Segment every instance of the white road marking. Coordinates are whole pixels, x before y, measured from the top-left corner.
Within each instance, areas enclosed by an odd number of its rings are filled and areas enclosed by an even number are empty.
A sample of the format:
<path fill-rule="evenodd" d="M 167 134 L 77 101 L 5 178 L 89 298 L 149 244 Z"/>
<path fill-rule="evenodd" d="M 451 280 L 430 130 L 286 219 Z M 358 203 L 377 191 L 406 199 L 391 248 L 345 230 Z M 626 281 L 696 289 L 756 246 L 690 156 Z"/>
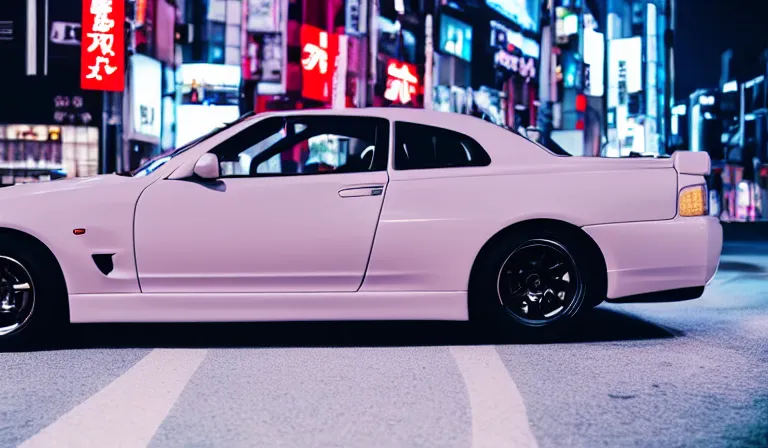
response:
<path fill-rule="evenodd" d="M 523 399 L 497 352 L 493 346 L 452 346 L 449 350 L 457 363 L 468 390 L 472 415 L 472 448 L 499 448 L 503 447 L 530 448 L 538 447 L 530 427 Z"/>
<path fill-rule="evenodd" d="M 67 447 L 71 448 L 90 447 L 146 447 L 169 412 L 188 382 L 207 354 L 207 350 L 185 350 L 155 349 L 114 381 L 44 429 L 20 445 L 25 448 L 42 447 Z"/>

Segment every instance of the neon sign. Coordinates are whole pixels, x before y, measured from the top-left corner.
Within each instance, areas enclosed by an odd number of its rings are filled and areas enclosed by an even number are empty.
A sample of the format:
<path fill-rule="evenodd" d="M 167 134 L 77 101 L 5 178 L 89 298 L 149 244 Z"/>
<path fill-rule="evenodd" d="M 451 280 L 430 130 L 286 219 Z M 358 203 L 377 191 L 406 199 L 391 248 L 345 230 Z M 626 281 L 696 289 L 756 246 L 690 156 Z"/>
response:
<path fill-rule="evenodd" d="M 494 57 L 495 64 L 507 70 L 518 73 L 525 78 L 535 78 L 536 74 L 535 60 L 532 58 L 527 58 L 523 56 L 517 56 L 509 53 L 503 50 L 498 50 Z"/>
<path fill-rule="evenodd" d="M 124 90 L 125 75 L 124 71 L 125 65 L 124 33 L 123 33 L 125 17 L 123 1 L 103 0 L 83 0 L 82 28 L 84 36 L 81 46 L 81 88 L 85 90 L 120 91 Z"/>
<path fill-rule="evenodd" d="M 390 101 L 403 104 L 411 103 L 414 99 L 413 97 L 417 94 L 417 86 L 419 82 L 417 75 L 417 70 L 414 65 L 398 61 L 394 59 L 390 59 L 387 65 L 387 79 L 386 90 L 383 97 Z"/>
<path fill-rule="evenodd" d="M 307 98 L 325 102 L 330 102 L 332 98 L 333 77 L 335 72 L 335 65 L 339 50 L 338 35 L 326 32 L 320 29 L 307 25 L 301 25 L 301 37 L 302 57 L 301 61 L 303 78 L 302 87 L 302 96 Z"/>

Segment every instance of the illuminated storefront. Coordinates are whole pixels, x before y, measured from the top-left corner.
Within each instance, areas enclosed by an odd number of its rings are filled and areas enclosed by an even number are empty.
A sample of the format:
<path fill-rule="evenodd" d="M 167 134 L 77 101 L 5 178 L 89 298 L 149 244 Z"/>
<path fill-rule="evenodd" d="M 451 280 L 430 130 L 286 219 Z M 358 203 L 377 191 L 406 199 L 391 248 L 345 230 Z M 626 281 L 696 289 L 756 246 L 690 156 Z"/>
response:
<path fill-rule="evenodd" d="M 536 40 L 523 34 L 526 30 L 531 33 L 529 21 L 523 20 L 515 30 L 499 21 L 491 21 L 490 48 L 493 55 L 493 66 L 496 71 L 497 85 L 504 94 L 506 101 L 503 110 L 505 124 L 516 129 L 522 127 L 535 126 L 536 122 L 538 85 L 537 80 L 537 71 L 540 54 L 540 45 Z M 530 17 L 519 10 L 520 17 Z"/>
<path fill-rule="evenodd" d="M 10 125 L 0 125 L 0 174 L 2 186 L 43 181 L 66 177 L 90 176 L 98 174 L 99 148 L 99 129 L 93 126 L 77 126 L 8 124 Z"/>
<path fill-rule="evenodd" d="M 535 124 L 538 58 L 540 54 L 539 33 L 540 0 L 519 1 L 489 0 L 482 2 L 456 0 L 441 5 L 436 23 L 435 50 L 433 70 L 432 108 L 441 111 L 475 115 L 504 126 L 526 126 Z"/>
<path fill-rule="evenodd" d="M 180 69 L 181 93 L 182 99 L 177 113 L 178 117 L 176 135 L 176 146 L 179 147 L 225 124 L 235 120 L 240 116 L 239 99 L 239 92 L 241 76 L 241 66 L 213 64 L 183 64 Z"/>

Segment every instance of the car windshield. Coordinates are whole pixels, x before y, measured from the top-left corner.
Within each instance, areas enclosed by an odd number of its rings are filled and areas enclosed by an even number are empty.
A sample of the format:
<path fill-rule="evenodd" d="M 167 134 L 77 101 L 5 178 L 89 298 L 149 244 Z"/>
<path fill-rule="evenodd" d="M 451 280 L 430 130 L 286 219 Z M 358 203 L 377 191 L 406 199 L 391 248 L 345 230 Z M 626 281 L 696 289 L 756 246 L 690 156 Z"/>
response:
<path fill-rule="evenodd" d="M 199 143 L 208 139 L 254 115 L 253 111 L 243 115 L 236 120 L 227 124 L 208 133 L 176 149 L 172 149 L 164 152 L 157 156 L 147 161 L 134 170 L 129 172 L 122 172 L 117 174 L 127 176 L 138 177 L 147 176 L 158 169 L 174 157 L 182 153 L 195 146 Z"/>

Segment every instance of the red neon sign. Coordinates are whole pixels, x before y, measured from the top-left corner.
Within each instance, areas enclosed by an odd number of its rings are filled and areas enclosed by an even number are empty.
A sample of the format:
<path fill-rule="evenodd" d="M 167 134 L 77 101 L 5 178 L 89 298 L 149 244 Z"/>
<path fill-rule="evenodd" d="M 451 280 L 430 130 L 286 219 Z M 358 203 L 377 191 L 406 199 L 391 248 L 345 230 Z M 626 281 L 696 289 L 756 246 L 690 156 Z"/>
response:
<path fill-rule="evenodd" d="M 417 87 L 419 84 L 419 79 L 417 75 L 417 69 L 415 65 L 410 64 L 393 59 L 390 59 L 387 64 L 387 79 L 386 90 L 383 95 L 388 100 L 396 103 L 407 104 L 412 102 L 417 94 Z"/>
<path fill-rule="evenodd" d="M 82 19 L 81 70 L 81 88 L 85 90 L 118 91 L 124 91 L 125 65 L 124 25 L 125 20 L 124 1 L 120 0 L 83 0 Z"/>
<path fill-rule="evenodd" d="M 326 32 L 318 28 L 303 24 L 300 31 L 301 37 L 302 57 L 301 61 L 303 78 L 302 87 L 302 97 L 329 103 L 332 98 L 333 82 L 336 60 L 339 50 L 338 35 Z"/>

